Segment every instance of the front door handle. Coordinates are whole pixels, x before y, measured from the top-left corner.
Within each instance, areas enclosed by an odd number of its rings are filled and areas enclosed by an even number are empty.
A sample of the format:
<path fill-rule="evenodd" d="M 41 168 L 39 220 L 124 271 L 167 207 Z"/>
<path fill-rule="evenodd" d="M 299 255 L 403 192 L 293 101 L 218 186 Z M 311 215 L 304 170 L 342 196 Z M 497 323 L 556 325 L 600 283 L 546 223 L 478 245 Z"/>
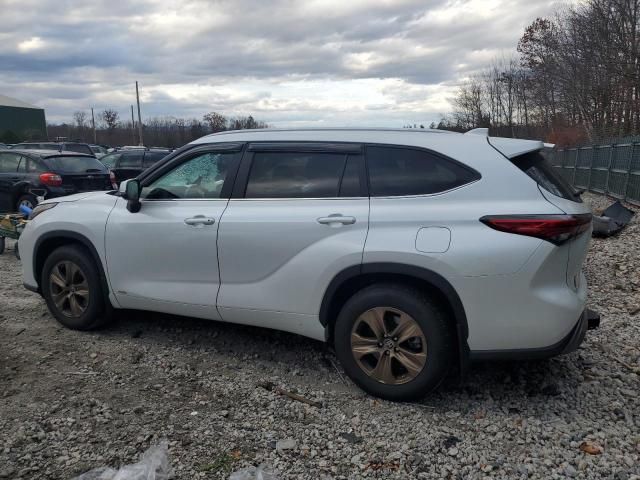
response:
<path fill-rule="evenodd" d="M 326 225 L 340 225 L 338 224 L 346 225 L 350 225 L 355 223 L 356 221 L 355 217 L 351 216 L 344 216 L 340 214 L 332 214 L 326 217 L 321 217 L 317 219 L 318 223 Z"/>
<path fill-rule="evenodd" d="M 203 215 L 196 215 L 196 216 L 184 219 L 184 223 L 188 225 L 194 226 L 199 225 L 212 225 L 215 223 L 215 219 L 211 217 L 207 217 Z"/>

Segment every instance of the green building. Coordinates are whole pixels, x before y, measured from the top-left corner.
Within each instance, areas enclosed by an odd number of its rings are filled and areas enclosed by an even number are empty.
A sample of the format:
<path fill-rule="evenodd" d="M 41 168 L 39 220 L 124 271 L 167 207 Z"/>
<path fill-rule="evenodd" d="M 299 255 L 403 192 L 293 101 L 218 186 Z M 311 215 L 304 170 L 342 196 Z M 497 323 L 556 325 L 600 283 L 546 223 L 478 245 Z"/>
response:
<path fill-rule="evenodd" d="M 43 109 L 0 94 L 0 142 L 7 143 L 15 143 L 25 140 L 46 140 L 47 137 L 46 132 L 45 113 Z"/>

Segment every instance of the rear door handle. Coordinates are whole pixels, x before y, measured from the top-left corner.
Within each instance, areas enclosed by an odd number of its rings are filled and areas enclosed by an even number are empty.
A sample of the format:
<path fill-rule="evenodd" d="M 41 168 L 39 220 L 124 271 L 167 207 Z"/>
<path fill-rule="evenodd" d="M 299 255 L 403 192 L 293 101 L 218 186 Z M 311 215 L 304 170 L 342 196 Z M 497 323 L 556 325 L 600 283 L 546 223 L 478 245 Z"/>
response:
<path fill-rule="evenodd" d="M 351 216 L 344 216 L 340 214 L 332 214 L 326 217 L 321 217 L 317 219 L 318 223 L 326 225 L 339 225 L 337 224 L 349 225 L 354 224 L 356 221 L 355 217 Z"/>
<path fill-rule="evenodd" d="M 203 215 L 196 215 L 196 216 L 184 219 L 184 223 L 191 226 L 204 225 L 212 225 L 215 223 L 215 219 L 211 217 L 207 217 Z"/>

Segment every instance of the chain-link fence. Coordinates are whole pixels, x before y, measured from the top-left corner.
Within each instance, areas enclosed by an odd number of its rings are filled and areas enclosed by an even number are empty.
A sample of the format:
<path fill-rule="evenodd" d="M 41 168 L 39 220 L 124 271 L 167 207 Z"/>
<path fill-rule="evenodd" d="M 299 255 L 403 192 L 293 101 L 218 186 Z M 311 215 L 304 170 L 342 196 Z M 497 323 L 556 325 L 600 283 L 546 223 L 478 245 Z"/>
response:
<path fill-rule="evenodd" d="M 640 206 L 640 142 L 629 142 L 554 150 L 549 156 L 551 163 L 561 174 L 566 180 L 577 188 L 582 188 L 590 191 L 607 194 Z"/>

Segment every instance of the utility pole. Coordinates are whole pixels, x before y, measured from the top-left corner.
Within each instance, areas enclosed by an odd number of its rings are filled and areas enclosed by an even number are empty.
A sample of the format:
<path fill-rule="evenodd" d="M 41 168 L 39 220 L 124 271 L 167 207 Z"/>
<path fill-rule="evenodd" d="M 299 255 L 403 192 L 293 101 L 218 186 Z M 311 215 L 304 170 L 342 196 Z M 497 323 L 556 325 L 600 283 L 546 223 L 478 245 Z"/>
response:
<path fill-rule="evenodd" d="M 94 111 L 93 107 L 91 108 L 92 120 L 92 124 L 93 134 L 94 144 L 97 144 L 97 140 L 95 124 Z"/>
<path fill-rule="evenodd" d="M 142 126 L 141 117 L 140 105 L 139 96 L 138 81 L 136 81 L 136 97 L 137 103 L 138 119 L 139 141 L 139 145 L 142 146 L 144 145 L 143 138 Z"/>
<path fill-rule="evenodd" d="M 132 145 L 135 144 L 135 126 L 134 113 L 134 109 L 133 105 L 131 105 L 131 109 L 132 127 L 132 137 L 133 141 Z"/>

